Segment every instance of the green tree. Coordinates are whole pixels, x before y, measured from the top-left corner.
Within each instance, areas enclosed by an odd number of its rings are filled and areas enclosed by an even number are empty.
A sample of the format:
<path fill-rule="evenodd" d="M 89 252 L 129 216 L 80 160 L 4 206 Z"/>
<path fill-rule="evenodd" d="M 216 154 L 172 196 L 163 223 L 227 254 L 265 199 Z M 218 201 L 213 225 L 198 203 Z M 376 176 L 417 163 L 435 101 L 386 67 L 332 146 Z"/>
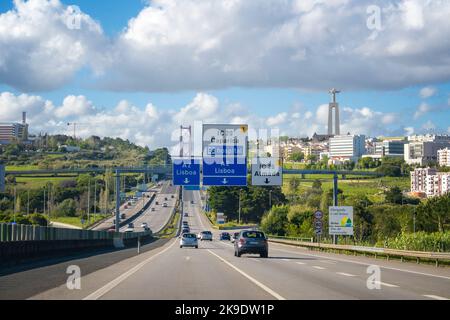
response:
<path fill-rule="evenodd" d="M 304 160 L 304 153 L 300 152 L 295 152 L 291 154 L 290 159 L 291 161 L 296 162 L 302 162 L 300 161 Z"/>
<path fill-rule="evenodd" d="M 66 199 L 57 206 L 56 211 L 57 216 L 64 216 L 71 217 L 75 217 L 77 212 L 76 202 L 72 199 Z"/>
<path fill-rule="evenodd" d="M 271 209 L 268 213 L 263 216 L 261 223 L 261 229 L 268 234 L 282 236 L 286 234 L 287 217 L 289 209 L 288 206 L 282 205 L 284 206 L 276 206 Z"/>

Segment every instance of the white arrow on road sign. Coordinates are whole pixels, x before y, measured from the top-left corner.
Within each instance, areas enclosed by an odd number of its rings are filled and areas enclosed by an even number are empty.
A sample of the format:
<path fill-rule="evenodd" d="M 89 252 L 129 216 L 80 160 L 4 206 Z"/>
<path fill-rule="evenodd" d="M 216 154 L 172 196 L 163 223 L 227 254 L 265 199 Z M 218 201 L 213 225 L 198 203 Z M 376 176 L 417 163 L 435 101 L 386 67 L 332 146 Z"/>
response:
<path fill-rule="evenodd" d="M 228 181 L 225 177 L 224 180 L 222 182 L 223 184 L 227 184 L 228 182 Z"/>
<path fill-rule="evenodd" d="M 188 184 L 190 182 L 188 178 L 187 177 L 184 181 L 185 184 Z"/>

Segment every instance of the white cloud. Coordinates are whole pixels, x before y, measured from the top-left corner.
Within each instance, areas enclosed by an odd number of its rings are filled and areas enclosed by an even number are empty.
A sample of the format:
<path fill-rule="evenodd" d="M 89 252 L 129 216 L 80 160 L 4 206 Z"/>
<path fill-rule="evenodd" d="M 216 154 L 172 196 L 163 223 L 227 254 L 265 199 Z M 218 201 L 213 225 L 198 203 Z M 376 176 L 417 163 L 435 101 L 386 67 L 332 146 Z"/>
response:
<path fill-rule="evenodd" d="M 436 129 L 436 125 L 430 120 L 429 120 L 422 125 L 422 129 L 428 131 L 432 131 Z"/>
<path fill-rule="evenodd" d="M 424 99 L 431 97 L 435 95 L 437 91 L 436 88 L 432 87 L 425 87 L 420 90 L 420 97 Z"/>
<path fill-rule="evenodd" d="M 418 119 L 419 118 L 423 115 L 431 111 L 432 110 L 431 106 L 426 103 L 421 103 L 418 107 L 414 115 L 414 119 Z"/>
<path fill-rule="evenodd" d="M 95 110 L 92 104 L 92 102 L 87 100 L 85 96 L 75 96 L 71 95 L 64 98 L 63 105 L 55 110 L 55 115 L 59 118 L 69 118 L 75 116 L 81 116 L 93 113 Z"/>
<path fill-rule="evenodd" d="M 450 1 L 393 0 L 387 3 L 379 0 L 341 0 L 337 1 L 309 0 L 282 1 L 270 0 L 251 1 L 245 0 L 153 0 L 137 16 L 130 20 L 122 33 L 114 38 L 107 38 L 103 33 L 101 26 L 85 13 L 80 12 L 81 26 L 79 30 L 68 29 L 66 24 L 70 9 L 58 0 L 15 0 L 15 9 L 0 15 L 0 84 L 6 84 L 24 91 L 48 90 L 58 88 L 70 81 L 76 73 L 88 66 L 93 70 L 92 81 L 99 81 L 100 88 L 121 91 L 151 91 L 204 90 L 231 87 L 293 87 L 305 89 L 325 90 L 337 84 L 344 90 L 365 89 L 395 89 L 419 84 L 450 80 L 449 41 L 442 41 L 442 35 L 450 34 Z M 382 9 L 382 32 L 374 39 L 370 37 L 372 32 L 366 27 L 367 5 L 379 5 Z"/>
<path fill-rule="evenodd" d="M 409 29 L 422 29 L 425 24 L 424 19 L 423 6 L 423 0 L 407 0 L 402 3 L 401 8 L 403 15 L 403 22 L 405 26 Z"/>
<path fill-rule="evenodd" d="M 247 123 L 253 130 L 266 129 L 279 129 L 281 135 L 300 136 L 311 136 L 316 132 L 325 134 L 328 117 L 326 105 L 317 106 L 315 118 L 312 111 L 306 110 L 302 111 L 303 107 L 295 106 L 289 111 L 283 112 L 273 117 L 260 117 L 251 112 L 239 103 L 222 104 L 216 96 L 204 93 L 199 93 L 184 107 L 168 109 L 162 109 L 150 103 L 142 107 L 138 107 L 125 100 L 119 101 L 115 108 L 105 109 L 99 109 L 87 98 L 83 96 L 67 96 L 59 106 L 38 96 L 33 96 L 24 94 L 18 95 L 6 92 L 0 94 L 0 121 L 20 121 L 21 111 L 27 111 L 29 115 L 30 131 L 34 133 L 44 132 L 72 135 L 72 127 L 67 126 L 67 122 L 77 122 L 77 136 L 86 137 L 93 135 L 115 137 L 120 137 L 151 148 L 166 146 L 172 149 L 179 143 L 179 125 L 194 125 L 194 121 L 202 121 L 206 123 Z M 396 130 L 403 130 L 396 114 L 382 113 L 366 107 L 361 109 L 343 108 L 341 112 L 342 132 L 361 133 L 372 136 L 390 133 Z M 325 115 L 325 121 L 321 118 Z"/>
<path fill-rule="evenodd" d="M 0 15 L 0 83 L 4 83 L 24 91 L 33 91 L 59 88 L 70 80 L 83 66 L 90 65 L 96 70 L 100 67 L 104 55 L 106 42 L 101 27 L 87 15 L 83 13 L 78 14 L 81 29 L 70 29 L 67 25 L 67 20 L 70 16 L 71 8 L 61 4 L 59 0 L 14 0 L 15 8 Z"/>
<path fill-rule="evenodd" d="M 289 115 L 285 112 L 281 113 L 279 113 L 279 114 L 273 117 L 269 117 L 266 122 L 269 127 L 278 126 L 281 124 L 283 124 L 286 120 L 288 116 Z M 299 115 L 298 114 L 296 118 L 298 118 Z"/>
<path fill-rule="evenodd" d="M 405 135 L 409 136 L 414 134 L 415 130 L 415 128 L 413 127 L 405 127 L 404 129 Z"/>

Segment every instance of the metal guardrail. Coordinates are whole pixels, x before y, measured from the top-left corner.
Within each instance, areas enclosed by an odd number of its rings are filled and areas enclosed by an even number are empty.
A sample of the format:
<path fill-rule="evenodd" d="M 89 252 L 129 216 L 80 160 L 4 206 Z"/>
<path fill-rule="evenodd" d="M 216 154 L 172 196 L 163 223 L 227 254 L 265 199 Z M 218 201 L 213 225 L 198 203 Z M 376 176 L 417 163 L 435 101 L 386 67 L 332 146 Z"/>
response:
<path fill-rule="evenodd" d="M 352 252 L 356 253 L 358 252 L 366 254 L 379 255 L 386 256 L 388 260 L 391 257 L 399 257 L 402 262 L 404 258 L 415 259 L 419 264 L 421 259 L 426 259 L 435 261 L 437 267 L 440 261 L 450 262 L 450 252 L 435 252 L 415 251 L 394 249 L 374 247 L 370 247 L 350 245 L 339 245 L 308 242 L 299 241 L 295 240 L 296 238 L 279 237 L 269 236 L 269 241 L 276 243 L 305 247 L 313 249 L 326 250 L 332 250 Z"/>
<path fill-rule="evenodd" d="M 313 237 L 309 238 L 293 237 L 274 236 L 269 236 L 269 240 L 271 238 L 278 239 L 291 240 L 296 241 L 300 241 L 309 242 L 313 243 L 314 238 Z"/>
<path fill-rule="evenodd" d="M 34 241 L 55 241 L 78 240 L 112 240 L 115 238 L 120 238 L 124 240 L 147 236 L 152 234 L 148 232 L 130 233 L 121 233 L 102 231 L 83 230 L 58 228 L 26 225 L 0 224 L 0 242 Z"/>

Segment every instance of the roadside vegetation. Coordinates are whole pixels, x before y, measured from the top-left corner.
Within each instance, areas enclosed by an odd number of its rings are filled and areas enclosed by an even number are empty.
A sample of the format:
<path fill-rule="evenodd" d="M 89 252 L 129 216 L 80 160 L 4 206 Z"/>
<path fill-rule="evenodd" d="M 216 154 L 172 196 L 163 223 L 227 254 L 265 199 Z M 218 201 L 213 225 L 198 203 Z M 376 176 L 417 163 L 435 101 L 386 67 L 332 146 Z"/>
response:
<path fill-rule="evenodd" d="M 287 167 L 301 169 L 371 170 L 375 170 L 385 175 L 380 178 L 353 176 L 349 174 L 343 179 L 339 177 L 338 203 L 342 206 L 354 206 L 354 237 L 338 237 L 338 243 L 385 247 L 399 249 L 426 251 L 450 251 L 450 195 L 424 200 L 409 197 L 406 192 L 410 189 L 409 167 L 402 160 L 385 158 L 380 161 L 361 159 L 357 164 L 348 164 L 346 168 L 338 168 L 317 163 L 313 164 L 292 162 L 284 165 Z M 257 223 L 262 230 L 271 235 L 304 238 L 316 238 L 314 231 L 314 212 L 320 210 L 324 213 L 322 242 L 331 242 L 331 238 L 328 234 L 328 208 L 333 204 L 333 188 L 332 175 L 285 176 L 283 187 L 273 189 L 253 187 L 262 197 L 254 197 L 252 190 L 247 191 L 245 197 L 241 197 L 241 219 L 246 223 Z M 209 203 L 212 209 L 209 217 L 214 221 L 216 212 L 224 212 L 231 224 L 237 220 L 239 201 L 239 188 L 209 188 Z M 269 190 L 272 190 L 272 206 L 269 206 Z"/>
<path fill-rule="evenodd" d="M 110 215 L 115 205 L 114 199 L 116 191 L 113 171 L 107 169 L 104 174 L 66 174 L 55 176 L 6 176 L 6 192 L 0 195 L 0 222 L 10 222 L 45 225 L 50 221 L 65 223 L 79 227 L 86 227 Z M 165 164 L 172 162 L 166 148 L 151 151 L 119 138 L 115 139 L 107 138 L 91 137 L 87 139 L 76 139 L 62 135 L 44 137 L 41 142 L 31 146 L 26 146 L 16 143 L 0 147 L 0 161 L 5 165 L 7 170 L 18 171 L 45 169 L 53 169 L 94 168 L 98 167 L 109 168 L 116 166 L 140 166 Z M 121 178 L 121 191 L 128 195 L 133 194 L 137 185 L 147 182 L 151 177 L 140 174 L 123 174 Z M 80 148 L 78 152 L 67 152 L 64 145 Z"/>

